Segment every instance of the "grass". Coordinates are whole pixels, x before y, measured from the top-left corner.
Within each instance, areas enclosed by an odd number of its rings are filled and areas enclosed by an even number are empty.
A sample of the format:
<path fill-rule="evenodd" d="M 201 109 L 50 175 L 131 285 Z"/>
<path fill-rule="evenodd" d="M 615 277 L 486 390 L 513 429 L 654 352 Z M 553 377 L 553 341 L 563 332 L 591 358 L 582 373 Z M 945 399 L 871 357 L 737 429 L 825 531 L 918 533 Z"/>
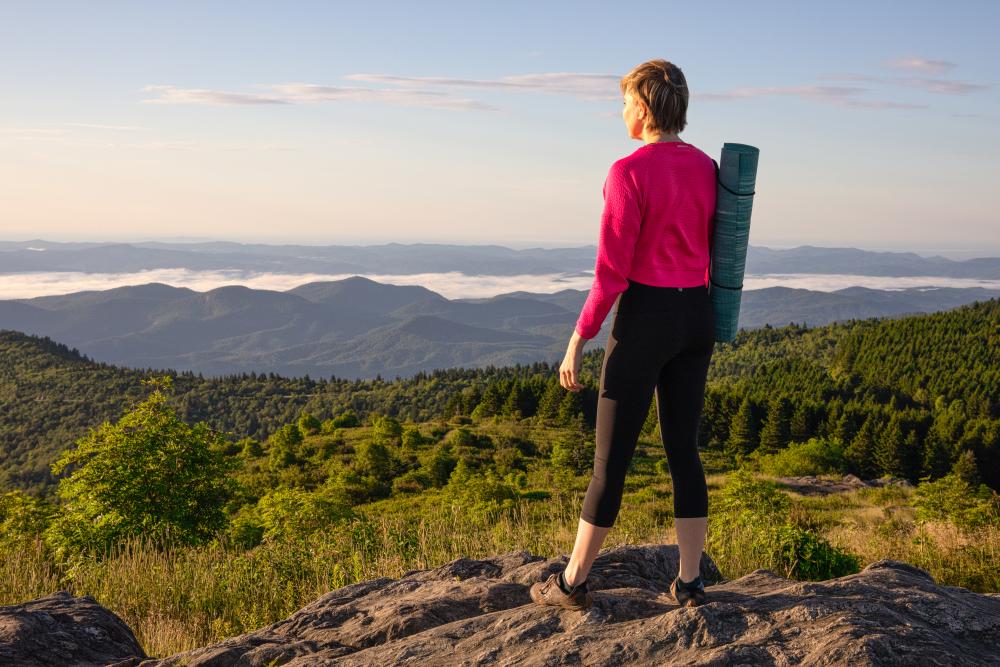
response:
<path fill-rule="evenodd" d="M 521 503 L 495 517 L 471 516 L 459 508 L 442 505 L 439 491 L 380 501 L 360 508 L 367 517 L 299 540 L 260 546 L 248 551 L 221 543 L 195 548 L 161 548 L 138 539 L 125 542 L 108 558 L 58 566 L 47 557 L 40 541 L 5 546 L 0 561 L 0 604 L 23 602 L 64 588 L 76 595 L 89 594 L 129 624 L 147 653 L 158 657 L 208 644 L 278 621 L 326 592 L 351 583 L 381 577 L 399 577 L 409 570 L 435 567 L 460 557 L 481 558 L 522 549 L 547 558 L 571 552 L 586 478 L 579 477 L 574 488 L 552 493 L 547 500 Z M 1000 592 L 1000 581 L 995 564 L 1000 553 L 1000 530 L 989 528 L 970 534 L 948 524 L 917 524 L 909 504 L 912 489 L 866 489 L 821 497 L 803 497 L 791 494 L 793 522 L 814 528 L 830 542 L 859 556 L 863 565 L 885 558 L 900 559 L 928 570 L 938 582 L 984 592 Z M 626 495 L 616 526 L 608 536 L 605 549 L 628 543 L 673 542 L 670 481 L 655 473 L 645 476 L 647 484 Z M 731 580 L 760 567 L 749 554 L 732 553 L 717 562 L 722 571 Z M 712 473 L 710 480 L 714 495 L 724 476 Z M 535 472 L 532 481 L 545 484 L 545 473 Z M 712 525 L 711 530 L 730 530 L 734 527 Z"/>

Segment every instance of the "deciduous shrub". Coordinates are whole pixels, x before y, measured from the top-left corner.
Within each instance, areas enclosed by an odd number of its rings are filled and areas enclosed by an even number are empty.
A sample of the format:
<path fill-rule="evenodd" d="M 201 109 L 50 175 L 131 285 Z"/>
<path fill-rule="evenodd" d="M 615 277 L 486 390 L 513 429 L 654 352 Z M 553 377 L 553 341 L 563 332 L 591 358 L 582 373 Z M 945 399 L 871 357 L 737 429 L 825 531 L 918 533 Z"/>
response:
<path fill-rule="evenodd" d="M 710 508 L 708 551 L 718 560 L 724 562 L 728 559 L 748 561 L 751 567 L 770 569 L 784 576 L 798 579 L 821 580 L 857 572 L 860 564 L 856 556 L 834 546 L 813 530 L 794 524 L 790 517 L 790 499 L 773 483 L 755 478 L 745 469 L 739 469 L 729 475 L 720 493 Z"/>
<path fill-rule="evenodd" d="M 846 472 L 846 463 L 842 444 L 836 438 L 812 438 L 802 443 L 792 443 L 784 449 L 774 453 L 759 456 L 758 463 L 760 470 L 766 474 L 779 477 L 793 476 L 817 475 Z"/>

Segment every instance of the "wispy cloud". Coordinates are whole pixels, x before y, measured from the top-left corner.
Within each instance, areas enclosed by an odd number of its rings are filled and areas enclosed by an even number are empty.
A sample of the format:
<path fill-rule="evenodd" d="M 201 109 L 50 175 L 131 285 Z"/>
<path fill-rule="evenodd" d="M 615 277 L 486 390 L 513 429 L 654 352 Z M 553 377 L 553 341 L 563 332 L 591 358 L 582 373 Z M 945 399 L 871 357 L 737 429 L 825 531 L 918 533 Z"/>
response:
<path fill-rule="evenodd" d="M 275 104 L 284 104 L 289 103 L 277 97 L 262 94 L 250 93 L 241 93 L 203 89 L 184 89 L 168 85 L 147 85 L 141 90 L 158 93 L 160 97 L 142 100 L 143 103 L 152 104 L 196 104 L 217 106 Z"/>
<path fill-rule="evenodd" d="M 477 79 L 446 77 L 416 76 L 404 76 L 360 73 L 345 75 L 346 79 L 406 86 L 442 86 L 500 90 L 516 90 L 569 95 L 589 101 L 617 100 L 620 96 L 619 87 L 620 77 L 616 75 L 596 73 L 553 72 L 517 75 L 509 75 L 496 79 Z"/>
<path fill-rule="evenodd" d="M 128 125 L 98 124 L 90 123 L 65 122 L 60 124 L 66 126 L 105 130 L 122 131 L 144 130 L 149 128 L 140 126 Z"/>
<path fill-rule="evenodd" d="M 185 104 L 219 106 L 233 106 L 271 104 L 305 104 L 343 101 L 366 102 L 377 102 L 395 105 L 427 107 L 454 110 L 497 110 L 493 106 L 471 99 L 457 98 L 440 91 L 356 88 L 303 83 L 290 83 L 265 86 L 274 92 L 266 93 L 247 93 L 198 89 L 185 89 L 167 85 L 147 85 L 142 90 L 158 93 L 159 97 L 143 100 L 145 104 Z"/>
<path fill-rule="evenodd" d="M 843 86 L 801 85 L 792 86 L 744 87 L 721 93 L 691 93 L 694 98 L 710 100 L 729 100 L 776 95 L 785 95 L 798 97 L 802 99 L 840 106 L 859 107 L 883 109 L 913 109 L 926 108 L 927 105 L 881 100 L 856 99 L 858 95 L 868 92 L 868 88 Z"/>
<path fill-rule="evenodd" d="M 558 72 L 505 76 L 498 79 L 474 79 L 443 77 L 422 77 L 375 74 L 351 74 L 344 78 L 404 86 L 448 86 L 500 90 L 538 92 L 568 95 L 589 101 L 607 101 L 620 99 L 619 76 L 610 74 Z M 803 85 L 797 86 L 746 87 L 719 93 L 692 92 L 691 98 L 707 100 L 729 100 L 774 95 L 790 95 L 813 101 L 844 106 L 875 108 L 926 108 L 926 105 L 892 101 L 855 99 L 857 95 L 864 93 L 869 90 L 861 87 Z M 618 113 L 607 112 L 609 117 Z"/>
<path fill-rule="evenodd" d="M 827 79 L 851 81 L 862 81 L 919 88 L 930 92 L 942 94 L 964 94 L 988 89 L 993 86 L 986 84 L 971 83 L 930 77 L 904 77 L 849 74 L 845 75 L 832 75 L 821 77 Z"/>
<path fill-rule="evenodd" d="M 372 101 L 405 106 L 424 106 L 447 109 L 462 110 L 497 110 L 493 106 L 471 99 L 450 97 L 446 92 L 427 90 L 409 90 L 387 89 L 353 88 L 301 83 L 272 85 L 287 101 L 299 103 L 311 103 L 333 101 L 358 101 L 363 102 Z"/>
<path fill-rule="evenodd" d="M 383 86 L 369 88 L 300 83 L 273 84 L 264 86 L 266 92 L 238 92 L 182 88 L 166 85 L 150 85 L 142 89 L 159 95 L 143 102 L 156 104 L 197 104 L 221 106 L 268 104 L 306 104 L 343 101 L 372 102 L 404 106 L 418 106 L 460 111 L 497 110 L 495 106 L 481 101 L 452 95 L 448 89 L 537 93 L 564 95 L 587 101 L 605 102 L 620 100 L 619 75 L 579 72 L 542 72 L 482 79 L 474 78 L 431 76 L 410 76 L 375 73 L 354 73 L 343 76 L 347 80 L 364 82 Z M 692 92 L 692 98 L 721 101 L 777 95 L 788 95 L 815 102 L 840 106 L 876 109 L 924 109 L 928 105 L 883 99 L 866 99 L 861 97 L 871 89 L 857 86 L 813 85 L 743 87 L 721 92 Z M 927 87 L 934 81 L 940 91 L 957 91 L 972 84 L 908 77 L 894 77 L 901 81 L 920 81 Z M 842 75 L 827 78 L 882 82 L 893 78 L 858 75 Z"/>
<path fill-rule="evenodd" d="M 934 75 L 942 74 L 949 71 L 957 66 L 956 63 L 940 60 L 932 60 L 924 58 L 912 56 L 907 56 L 885 61 L 884 65 L 892 68 L 918 71 Z"/>
<path fill-rule="evenodd" d="M 912 56 L 907 56 L 883 62 L 886 67 L 911 71 L 930 76 L 922 76 L 918 75 L 902 76 L 859 74 L 839 74 L 818 77 L 823 79 L 877 83 L 915 88 L 936 94 L 957 95 L 966 94 L 985 90 L 994 87 L 990 84 L 959 81 L 932 76 L 944 74 L 957 67 L 956 63 L 940 60 L 933 60 Z"/>

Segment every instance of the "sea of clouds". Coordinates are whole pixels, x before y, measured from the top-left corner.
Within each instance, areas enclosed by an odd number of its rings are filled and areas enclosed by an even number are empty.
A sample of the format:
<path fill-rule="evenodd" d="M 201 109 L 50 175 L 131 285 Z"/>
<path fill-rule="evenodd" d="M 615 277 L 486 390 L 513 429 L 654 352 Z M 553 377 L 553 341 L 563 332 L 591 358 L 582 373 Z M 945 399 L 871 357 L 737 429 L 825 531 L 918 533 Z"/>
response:
<path fill-rule="evenodd" d="M 566 289 L 589 290 L 593 274 L 554 274 L 497 276 L 489 275 L 470 275 L 458 272 L 404 274 L 295 274 L 217 270 L 205 271 L 182 269 L 157 269 L 128 273 L 45 272 L 0 274 L 0 299 L 19 299 L 92 290 L 105 290 L 117 287 L 155 282 L 202 291 L 235 284 L 253 288 L 284 291 L 309 282 L 340 280 L 355 275 L 362 275 L 374 281 L 398 285 L 421 285 L 448 298 L 488 298 L 499 294 L 517 291 L 551 293 Z M 1000 280 L 966 279 L 926 276 L 890 277 L 838 274 L 788 274 L 746 275 L 743 288 L 749 290 L 778 286 L 821 291 L 831 291 L 857 286 L 886 290 L 945 287 L 979 287 L 1000 289 Z"/>

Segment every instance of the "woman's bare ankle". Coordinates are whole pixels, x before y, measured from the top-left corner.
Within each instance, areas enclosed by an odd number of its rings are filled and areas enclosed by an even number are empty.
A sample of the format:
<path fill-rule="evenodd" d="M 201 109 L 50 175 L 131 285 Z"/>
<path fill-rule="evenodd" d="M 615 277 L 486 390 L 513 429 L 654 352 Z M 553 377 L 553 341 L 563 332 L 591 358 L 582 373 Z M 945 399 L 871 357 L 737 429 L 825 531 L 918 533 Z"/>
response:
<path fill-rule="evenodd" d="M 587 576 L 581 576 L 579 569 L 568 564 L 563 573 L 563 577 L 565 581 L 569 586 L 574 587 L 580 584 Z"/>

